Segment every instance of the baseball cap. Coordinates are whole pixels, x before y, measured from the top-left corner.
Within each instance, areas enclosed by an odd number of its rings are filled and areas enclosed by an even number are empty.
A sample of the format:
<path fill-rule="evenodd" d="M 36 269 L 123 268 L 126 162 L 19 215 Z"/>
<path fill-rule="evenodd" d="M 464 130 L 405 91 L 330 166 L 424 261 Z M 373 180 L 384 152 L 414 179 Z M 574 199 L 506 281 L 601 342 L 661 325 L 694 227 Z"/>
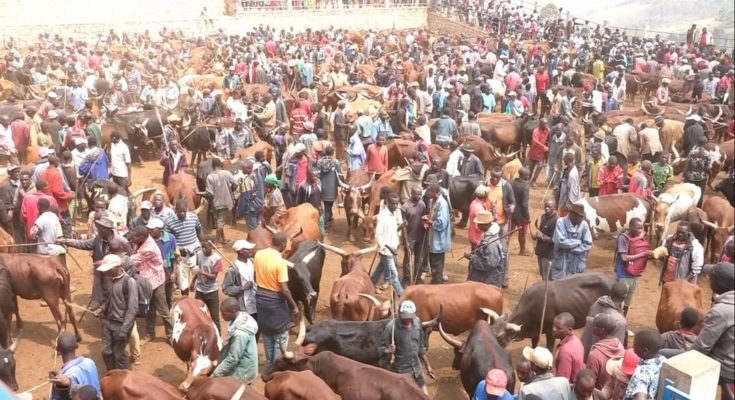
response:
<path fill-rule="evenodd" d="M 115 222 L 110 218 L 106 216 L 104 216 L 97 220 L 95 223 L 101 227 L 110 229 L 114 229 L 115 227 Z"/>
<path fill-rule="evenodd" d="M 149 229 L 162 229 L 164 226 L 164 221 L 159 218 L 150 218 L 146 226 Z"/>
<path fill-rule="evenodd" d="M 552 367 L 553 361 L 553 356 L 547 348 L 538 346 L 534 348 L 526 347 L 522 351 L 523 357 L 539 368 L 548 369 Z"/>
<path fill-rule="evenodd" d="M 507 384 L 507 378 L 506 374 L 503 370 L 499 369 L 490 369 L 485 378 L 485 390 L 487 394 L 497 396 L 502 396 L 505 392 Z"/>
<path fill-rule="evenodd" d="M 255 248 L 255 244 L 250 242 L 246 240 L 241 239 L 234 242 L 233 246 L 233 250 L 237 252 L 238 251 L 245 249 L 250 250 Z"/>
<path fill-rule="evenodd" d="M 732 263 L 720 262 L 715 264 L 707 264 L 702 267 L 702 273 L 709 275 L 711 280 L 714 280 L 719 288 L 725 291 L 730 291 L 735 290 L 735 267 Z"/>
<path fill-rule="evenodd" d="M 148 210 L 152 209 L 152 203 L 149 201 L 143 201 L 140 206 L 141 211 L 142 210 L 146 209 Z"/>
<path fill-rule="evenodd" d="M 405 300 L 400 304 L 399 309 L 399 318 L 404 319 L 414 318 L 416 315 L 416 308 L 415 303 L 409 300 Z"/>
<path fill-rule="evenodd" d="M 103 258 L 101 262 L 97 268 L 97 271 L 101 272 L 105 272 L 122 265 L 122 261 L 120 257 L 114 254 L 108 254 Z"/>

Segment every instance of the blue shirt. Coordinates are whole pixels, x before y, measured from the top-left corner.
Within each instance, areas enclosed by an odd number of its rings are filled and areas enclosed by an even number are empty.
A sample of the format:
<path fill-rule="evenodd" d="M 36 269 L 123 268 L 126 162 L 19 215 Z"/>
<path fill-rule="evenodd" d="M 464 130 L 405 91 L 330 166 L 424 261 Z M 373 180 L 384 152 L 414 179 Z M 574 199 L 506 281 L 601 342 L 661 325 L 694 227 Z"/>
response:
<path fill-rule="evenodd" d="M 432 227 L 433 231 L 430 245 L 429 252 L 434 253 L 443 253 L 449 251 L 451 248 L 451 231 L 449 209 L 448 203 L 443 196 L 439 196 L 436 201 L 434 216 Z"/>
<path fill-rule="evenodd" d="M 384 121 L 381 119 L 373 125 L 373 133 L 372 135 L 373 141 L 376 141 L 379 134 L 383 134 L 388 139 L 392 138 L 396 136 L 393 131 L 389 120 Z"/>
<path fill-rule="evenodd" d="M 160 239 L 155 240 L 158 246 L 161 253 L 165 269 L 172 269 L 172 263 L 175 257 L 175 252 L 177 244 L 174 236 L 165 231 L 163 231 Z"/>
<path fill-rule="evenodd" d="M 492 396 L 487 394 L 485 390 L 486 386 L 485 380 L 484 379 L 479 382 L 473 395 L 471 400 L 495 400 L 493 399 L 502 400 L 515 400 L 514 396 L 506 390 L 504 391 L 503 395 L 499 396 Z"/>
<path fill-rule="evenodd" d="M 100 387 L 97 369 L 95 363 L 91 359 L 84 357 L 78 357 L 69 361 L 62 366 L 60 373 L 67 376 L 71 383 L 72 387 L 88 385 L 94 387 L 99 397 L 100 394 Z M 52 393 L 51 400 L 65 400 L 70 399 L 70 390 L 60 390 L 54 386 Z"/>
<path fill-rule="evenodd" d="M 639 393 L 643 393 L 652 399 L 656 398 L 658 388 L 660 372 L 663 362 L 667 359 L 662 356 L 657 356 L 653 358 L 639 361 L 634 373 L 631 378 L 624 397 L 625 400 L 631 400 Z"/>

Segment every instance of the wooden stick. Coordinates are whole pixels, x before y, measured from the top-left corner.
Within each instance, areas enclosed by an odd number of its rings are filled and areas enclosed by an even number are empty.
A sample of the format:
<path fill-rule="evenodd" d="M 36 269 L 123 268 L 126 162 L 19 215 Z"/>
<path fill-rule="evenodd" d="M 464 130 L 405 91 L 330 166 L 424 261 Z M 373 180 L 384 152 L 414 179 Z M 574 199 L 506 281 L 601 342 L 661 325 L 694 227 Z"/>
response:
<path fill-rule="evenodd" d="M 42 387 L 51 383 L 50 381 L 46 381 L 46 382 L 39 384 L 21 392 L 18 392 L 22 394 L 25 393 L 30 393 Z"/>
<path fill-rule="evenodd" d="M 210 240 L 206 241 L 212 246 L 215 251 L 222 256 L 224 260 L 228 262 L 229 264 L 233 264 L 233 262 L 221 252 L 217 246 Z"/>

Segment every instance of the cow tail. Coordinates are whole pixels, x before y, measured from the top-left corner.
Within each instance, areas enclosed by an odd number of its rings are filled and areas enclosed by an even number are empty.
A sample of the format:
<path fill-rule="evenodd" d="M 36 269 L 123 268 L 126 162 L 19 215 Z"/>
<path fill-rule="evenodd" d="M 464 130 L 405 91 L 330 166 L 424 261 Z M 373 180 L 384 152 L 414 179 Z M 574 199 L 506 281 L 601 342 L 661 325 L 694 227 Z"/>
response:
<path fill-rule="evenodd" d="M 342 320 L 342 319 L 344 312 L 345 303 L 347 302 L 349 296 L 350 295 L 343 290 L 345 289 L 340 289 L 338 296 L 338 299 L 336 308 L 336 312 L 333 318 L 337 320 Z"/>

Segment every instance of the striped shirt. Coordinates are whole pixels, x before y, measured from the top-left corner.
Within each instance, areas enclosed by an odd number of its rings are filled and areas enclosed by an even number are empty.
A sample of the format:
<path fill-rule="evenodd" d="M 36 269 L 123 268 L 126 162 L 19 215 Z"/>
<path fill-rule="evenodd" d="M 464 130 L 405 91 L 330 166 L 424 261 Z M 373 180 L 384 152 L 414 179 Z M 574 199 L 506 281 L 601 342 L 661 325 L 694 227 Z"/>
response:
<path fill-rule="evenodd" d="M 165 222 L 165 228 L 169 233 L 173 234 L 179 247 L 185 247 L 200 243 L 196 234 L 202 230 L 202 227 L 196 215 L 190 212 L 187 212 L 185 217 L 182 222 L 178 217 L 170 218 Z"/>

